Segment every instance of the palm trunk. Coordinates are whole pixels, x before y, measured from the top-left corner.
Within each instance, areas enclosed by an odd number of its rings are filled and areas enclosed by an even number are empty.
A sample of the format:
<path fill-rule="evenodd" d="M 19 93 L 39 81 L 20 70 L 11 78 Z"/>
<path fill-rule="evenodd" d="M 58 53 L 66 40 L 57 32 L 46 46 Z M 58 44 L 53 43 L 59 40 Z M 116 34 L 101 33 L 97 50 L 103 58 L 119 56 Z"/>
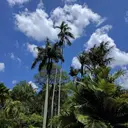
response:
<path fill-rule="evenodd" d="M 47 123 L 47 119 L 48 107 L 48 98 L 49 84 L 49 75 L 47 75 L 47 79 L 46 88 L 45 98 L 44 109 L 44 114 L 43 123 L 43 127 L 41 128 L 46 128 Z"/>
<path fill-rule="evenodd" d="M 61 87 L 62 75 L 62 60 L 61 62 L 61 66 L 60 73 L 59 84 L 59 88 L 58 101 L 58 117 L 60 114 L 60 103 L 61 91 Z M 63 46 L 61 50 L 62 50 L 62 56 L 63 54 Z"/>
<path fill-rule="evenodd" d="M 56 71 L 54 83 L 53 92 L 52 96 L 52 100 L 51 113 L 51 119 L 53 116 L 54 103 L 55 91 L 56 82 L 57 76 L 57 68 L 56 66 Z M 52 128 L 52 121 L 50 127 L 51 128 Z"/>
<path fill-rule="evenodd" d="M 62 75 L 62 60 L 61 62 L 61 66 L 60 73 L 59 84 L 59 88 L 58 101 L 58 117 L 60 114 L 60 103 L 61 91 L 61 87 Z M 63 46 L 61 47 L 62 53 L 63 56 Z"/>
<path fill-rule="evenodd" d="M 61 64 L 60 74 L 59 83 L 59 88 L 58 101 L 58 117 L 60 114 L 60 102 L 61 90 L 61 86 L 62 74 L 62 62 Z"/>

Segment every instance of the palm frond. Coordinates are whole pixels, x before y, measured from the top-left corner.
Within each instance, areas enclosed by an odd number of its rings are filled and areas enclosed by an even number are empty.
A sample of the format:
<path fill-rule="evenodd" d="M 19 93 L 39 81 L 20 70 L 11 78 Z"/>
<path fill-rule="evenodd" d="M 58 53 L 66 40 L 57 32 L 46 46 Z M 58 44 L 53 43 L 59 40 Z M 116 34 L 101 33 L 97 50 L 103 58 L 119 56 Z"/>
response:
<path fill-rule="evenodd" d="M 32 64 L 31 69 L 35 68 L 36 64 L 41 60 L 38 58 L 36 58 Z"/>

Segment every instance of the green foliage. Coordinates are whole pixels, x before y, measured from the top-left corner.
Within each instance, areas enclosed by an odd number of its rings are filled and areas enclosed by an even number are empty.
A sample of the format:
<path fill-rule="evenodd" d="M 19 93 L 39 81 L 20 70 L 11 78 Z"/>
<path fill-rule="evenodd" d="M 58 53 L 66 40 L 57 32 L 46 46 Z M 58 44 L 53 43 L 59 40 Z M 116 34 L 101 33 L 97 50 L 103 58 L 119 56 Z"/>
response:
<path fill-rule="evenodd" d="M 14 86 L 14 87 L 11 92 L 11 97 L 14 101 L 15 100 L 22 102 L 22 103 L 28 110 L 27 109 L 28 113 L 33 113 L 36 109 L 37 106 L 35 105 L 36 95 L 37 94 L 30 84 L 29 85 L 26 81 L 22 81 L 18 83 Z"/>
<path fill-rule="evenodd" d="M 7 99 L 9 98 L 9 89 L 3 84 L 5 83 L 0 83 L 0 108 L 3 107 L 4 107 L 6 100 Z"/>
<path fill-rule="evenodd" d="M 68 94 L 68 98 L 65 102 L 62 107 L 61 114 L 59 117 L 55 117 L 52 122 L 57 125 L 60 124 L 60 127 L 65 127 L 71 128 L 77 126 L 75 127 L 90 128 L 88 127 L 95 128 L 110 128 L 127 127 L 128 107 L 127 93 L 119 87 L 115 85 L 115 82 L 117 78 L 124 74 L 124 71 L 120 70 L 113 74 L 111 72 L 111 68 L 107 66 L 110 62 L 112 58 L 107 58 L 107 56 L 111 48 L 108 48 L 108 43 L 101 43 L 101 45 L 99 46 L 95 46 L 88 51 L 87 52 L 83 52 L 78 58 L 81 64 L 82 65 L 80 70 L 79 70 L 82 77 L 79 81 L 77 80 L 75 85 L 74 86 L 70 83 L 66 84 L 65 88 Z M 72 76 L 76 76 L 77 74 L 75 69 L 71 68 L 70 73 Z"/>
<path fill-rule="evenodd" d="M 31 100 L 31 99 L 35 93 L 35 92 L 31 85 L 29 84 L 25 81 L 20 81 L 22 82 L 17 83 L 14 87 L 11 92 L 11 95 L 12 99 L 17 100 L 24 102 Z"/>
<path fill-rule="evenodd" d="M 62 63 L 64 61 L 63 54 L 63 48 L 66 44 L 71 45 L 70 38 L 74 39 L 73 33 L 70 33 L 70 27 L 63 21 L 61 25 L 56 27 L 60 29 L 58 36 L 58 42 L 53 44 L 47 39 L 45 47 L 37 47 L 38 53 L 37 57 L 32 64 L 32 69 L 39 63 L 38 67 L 39 73 L 35 76 L 35 80 L 38 85 L 41 85 L 41 88 L 39 92 L 33 90 L 32 86 L 25 81 L 22 81 L 15 85 L 11 91 L 3 84 L 5 83 L 0 83 L 0 128 L 41 128 L 44 121 L 44 128 L 48 127 L 53 128 L 59 127 L 60 128 L 128 128 L 128 90 L 120 88 L 122 86 L 117 86 L 118 84 L 116 80 L 122 75 L 126 72 L 121 70 L 114 72 L 112 72 L 110 65 L 109 65 L 114 58 L 107 56 L 113 47 L 109 47 L 108 42 L 102 42 L 99 46 L 95 45 L 92 48 L 82 52 L 78 57 L 78 59 L 81 64 L 81 68 L 79 69 L 70 68 L 70 72 L 69 74 L 73 77 L 74 81 L 70 80 L 68 74 L 60 69 L 57 64 L 61 59 Z M 62 78 L 60 77 L 62 72 Z M 57 112 L 60 108 L 60 112 Z M 54 95 L 54 101 L 53 98 L 53 93 Z M 54 80 L 56 77 L 56 82 Z M 56 75 L 56 71 L 58 72 Z"/>

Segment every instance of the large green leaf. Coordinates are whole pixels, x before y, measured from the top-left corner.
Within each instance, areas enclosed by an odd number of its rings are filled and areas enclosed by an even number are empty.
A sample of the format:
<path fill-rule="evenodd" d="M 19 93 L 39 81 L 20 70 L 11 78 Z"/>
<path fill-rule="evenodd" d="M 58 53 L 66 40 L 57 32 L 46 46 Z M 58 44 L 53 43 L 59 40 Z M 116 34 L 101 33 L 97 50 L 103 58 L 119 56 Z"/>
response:
<path fill-rule="evenodd" d="M 83 124 L 84 124 L 84 128 L 108 128 L 108 125 L 104 122 L 100 120 L 97 120 L 85 115 L 80 114 L 76 114 L 76 116 L 77 120 Z"/>

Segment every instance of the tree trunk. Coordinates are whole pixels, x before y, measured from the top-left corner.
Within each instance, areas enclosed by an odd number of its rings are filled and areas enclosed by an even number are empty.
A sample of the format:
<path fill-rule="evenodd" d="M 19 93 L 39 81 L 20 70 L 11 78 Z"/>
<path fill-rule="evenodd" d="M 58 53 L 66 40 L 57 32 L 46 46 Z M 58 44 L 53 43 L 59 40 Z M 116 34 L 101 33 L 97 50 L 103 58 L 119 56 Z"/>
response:
<path fill-rule="evenodd" d="M 53 90 L 52 99 L 51 112 L 51 119 L 53 116 L 54 103 L 55 91 L 56 84 L 57 74 L 57 66 L 56 68 L 56 72 L 55 77 Z M 51 128 L 52 128 L 52 121 L 50 127 Z"/>
<path fill-rule="evenodd" d="M 61 62 L 61 66 L 60 73 L 59 84 L 59 88 L 58 101 L 58 117 L 60 114 L 60 103 L 61 91 L 61 87 L 62 75 L 62 60 Z M 61 50 L 62 50 L 62 56 L 63 54 L 63 46 Z"/>
<path fill-rule="evenodd" d="M 59 83 L 59 88 L 58 101 L 58 117 L 60 114 L 60 101 L 61 91 L 61 87 L 62 75 L 62 62 L 61 64 L 60 74 Z"/>
<path fill-rule="evenodd" d="M 43 128 L 46 128 L 47 123 L 47 119 L 48 107 L 48 98 L 49 84 L 49 75 L 47 75 L 47 79 L 46 88 L 45 98 L 44 109 L 44 113 L 43 124 Z"/>

